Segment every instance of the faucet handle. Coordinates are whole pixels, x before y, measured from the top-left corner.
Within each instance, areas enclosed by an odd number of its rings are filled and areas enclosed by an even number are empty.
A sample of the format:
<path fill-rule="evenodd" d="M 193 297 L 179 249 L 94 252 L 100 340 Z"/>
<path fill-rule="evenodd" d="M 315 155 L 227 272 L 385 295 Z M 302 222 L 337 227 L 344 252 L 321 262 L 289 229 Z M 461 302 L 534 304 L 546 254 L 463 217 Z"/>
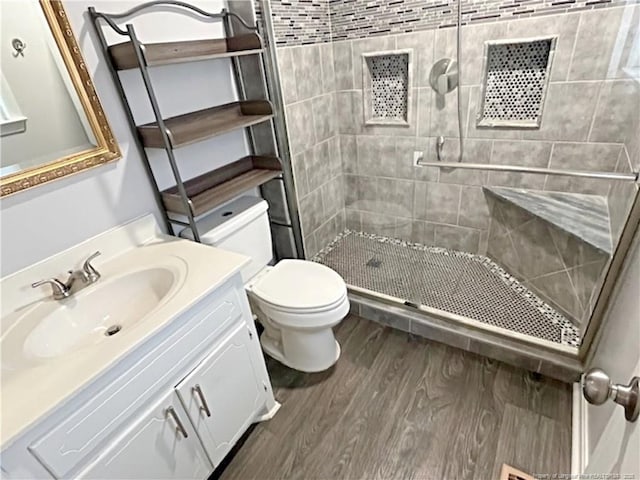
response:
<path fill-rule="evenodd" d="M 91 255 L 87 258 L 83 265 L 83 270 L 86 274 L 90 281 L 93 282 L 97 281 L 100 277 L 100 273 L 92 266 L 90 262 L 97 257 L 101 255 L 101 251 L 96 251 Z"/>
<path fill-rule="evenodd" d="M 58 300 L 69 297 L 70 293 L 70 289 L 63 283 L 55 278 L 51 278 L 36 282 L 31 285 L 33 289 L 46 284 L 50 284 L 52 288 L 52 295 L 55 300 Z"/>

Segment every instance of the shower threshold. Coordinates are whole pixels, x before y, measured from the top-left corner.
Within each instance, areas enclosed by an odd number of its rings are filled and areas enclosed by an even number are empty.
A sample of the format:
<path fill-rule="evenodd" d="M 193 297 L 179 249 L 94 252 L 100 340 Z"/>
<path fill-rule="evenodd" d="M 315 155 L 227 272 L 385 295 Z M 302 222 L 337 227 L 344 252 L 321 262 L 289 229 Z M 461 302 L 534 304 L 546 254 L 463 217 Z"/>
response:
<path fill-rule="evenodd" d="M 580 344 L 579 331 L 568 319 L 543 301 L 492 260 L 484 256 L 437 247 L 431 247 L 367 233 L 346 230 L 320 251 L 312 260 L 328 266 L 338 272 L 354 291 L 364 291 L 395 299 L 400 303 L 464 322 L 477 322 L 489 329 L 506 331 L 551 345 L 574 348 Z"/>

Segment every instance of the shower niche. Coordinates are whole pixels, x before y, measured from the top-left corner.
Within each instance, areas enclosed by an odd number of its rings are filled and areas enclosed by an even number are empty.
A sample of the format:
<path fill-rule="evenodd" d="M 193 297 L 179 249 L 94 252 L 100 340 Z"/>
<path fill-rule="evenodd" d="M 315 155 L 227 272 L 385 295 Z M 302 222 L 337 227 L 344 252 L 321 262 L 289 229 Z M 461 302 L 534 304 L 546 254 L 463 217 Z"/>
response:
<path fill-rule="evenodd" d="M 482 103 L 477 116 L 477 127 L 540 128 L 544 104 L 556 42 L 556 37 L 530 39 L 489 41 L 485 42 L 482 94 L 481 95 Z"/>
<path fill-rule="evenodd" d="M 366 53 L 362 55 L 364 125 L 373 125 L 409 126 L 411 102 L 412 68 L 412 57 L 413 53 L 411 49 Z"/>

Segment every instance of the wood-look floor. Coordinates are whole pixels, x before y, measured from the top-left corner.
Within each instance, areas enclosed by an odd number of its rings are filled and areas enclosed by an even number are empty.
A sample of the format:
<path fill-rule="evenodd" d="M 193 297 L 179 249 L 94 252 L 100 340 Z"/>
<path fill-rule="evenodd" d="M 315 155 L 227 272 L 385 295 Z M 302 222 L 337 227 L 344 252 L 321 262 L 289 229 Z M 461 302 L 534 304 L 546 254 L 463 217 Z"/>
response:
<path fill-rule="evenodd" d="M 336 335 L 342 347 L 342 356 L 334 368 L 320 374 L 306 374 L 293 371 L 270 359 L 267 363 L 277 398 L 283 406 L 273 420 L 257 425 L 223 470 L 215 473 L 222 479 L 462 479 L 497 480 L 503 462 L 527 472 L 541 474 L 570 472 L 571 403 L 570 386 L 550 379 L 534 379 L 528 372 L 482 357 L 437 343 L 411 337 L 404 333 L 350 315 L 337 329 Z"/>

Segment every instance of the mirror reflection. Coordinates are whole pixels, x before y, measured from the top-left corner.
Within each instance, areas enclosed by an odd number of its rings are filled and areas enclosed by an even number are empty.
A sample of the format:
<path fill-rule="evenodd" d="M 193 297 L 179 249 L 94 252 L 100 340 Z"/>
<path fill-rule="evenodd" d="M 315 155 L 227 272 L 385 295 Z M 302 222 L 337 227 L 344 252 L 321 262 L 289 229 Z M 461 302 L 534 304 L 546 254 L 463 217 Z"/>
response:
<path fill-rule="evenodd" d="M 94 148 L 97 144 L 91 126 L 42 9 L 37 1 L 3 0 L 0 4 L 0 43 L 2 47 L 1 58 L 0 132 L 1 138 L 0 177 L 31 169 Z"/>

